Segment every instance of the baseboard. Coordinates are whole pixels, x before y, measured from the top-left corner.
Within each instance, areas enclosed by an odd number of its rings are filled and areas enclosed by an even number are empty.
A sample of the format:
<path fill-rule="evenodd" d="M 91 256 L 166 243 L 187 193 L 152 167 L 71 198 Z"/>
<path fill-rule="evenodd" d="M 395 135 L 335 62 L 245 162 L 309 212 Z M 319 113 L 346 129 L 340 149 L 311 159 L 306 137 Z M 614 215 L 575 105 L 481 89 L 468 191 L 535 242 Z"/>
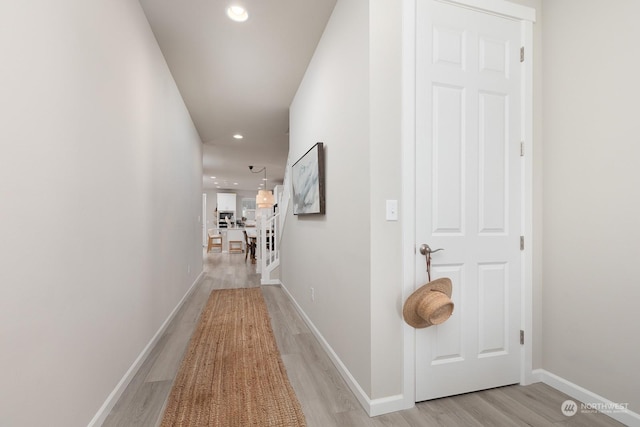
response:
<path fill-rule="evenodd" d="M 369 401 L 369 407 L 368 409 L 365 407 L 370 417 L 378 416 L 402 410 L 408 409 L 406 405 L 405 398 L 403 394 L 400 394 L 392 396 L 370 400 Z"/>
<path fill-rule="evenodd" d="M 542 382 L 564 393 L 581 402 L 589 404 L 594 404 L 589 408 L 615 408 L 615 405 L 623 404 L 624 402 L 615 403 L 597 394 L 552 373 L 542 369 L 533 370 L 533 374 Z M 609 411 L 600 411 L 604 414 L 628 426 L 640 427 L 640 415 L 627 409 L 624 411 L 615 410 Z"/>
<path fill-rule="evenodd" d="M 278 279 L 264 279 L 266 280 L 261 279 L 261 285 L 280 285 L 282 284 L 280 280 Z"/>
<path fill-rule="evenodd" d="M 359 402 L 368 414 L 371 417 L 406 409 L 405 397 L 401 394 L 377 399 L 370 399 L 366 392 L 362 388 L 329 344 L 282 282 L 280 282 L 282 288 L 300 315 L 321 345 L 344 380 Z"/>
<path fill-rule="evenodd" d="M 109 414 L 123 393 L 163 334 L 177 313 L 203 276 L 205 271 L 202 271 L 195 280 L 190 287 L 146 346 L 107 398 L 92 420 L 89 422 L 88 427 L 97 427 L 102 425 Z"/>

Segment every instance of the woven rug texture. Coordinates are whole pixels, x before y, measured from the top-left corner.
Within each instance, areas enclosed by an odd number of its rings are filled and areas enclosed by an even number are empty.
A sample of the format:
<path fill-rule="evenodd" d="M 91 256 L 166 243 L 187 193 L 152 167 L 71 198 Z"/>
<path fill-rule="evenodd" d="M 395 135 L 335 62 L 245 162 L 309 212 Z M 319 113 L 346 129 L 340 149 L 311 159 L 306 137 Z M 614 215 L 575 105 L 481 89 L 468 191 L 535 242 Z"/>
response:
<path fill-rule="evenodd" d="M 214 290 L 211 294 L 187 349 L 169 397 L 161 425 L 162 427 L 193 426 L 239 427 L 256 426 L 300 427 L 306 425 L 302 410 L 287 376 L 271 327 L 266 305 L 260 288 Z"/>

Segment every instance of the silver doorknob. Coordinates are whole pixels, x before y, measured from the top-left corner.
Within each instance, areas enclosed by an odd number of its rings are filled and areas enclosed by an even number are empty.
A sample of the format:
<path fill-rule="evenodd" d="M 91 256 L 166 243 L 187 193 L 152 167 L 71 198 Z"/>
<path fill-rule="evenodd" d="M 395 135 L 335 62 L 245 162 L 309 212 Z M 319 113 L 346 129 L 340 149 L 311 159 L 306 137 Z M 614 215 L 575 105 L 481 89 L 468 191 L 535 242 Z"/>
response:
<path fill-rule="evenodd" d="M 421 254 L 426 256 L 426 255 L 434 253 L 440 251 L 444 250 L 443 248 L 433 249 L 432 250 L 428 244 L 422 244 L 419 249 Z"/>

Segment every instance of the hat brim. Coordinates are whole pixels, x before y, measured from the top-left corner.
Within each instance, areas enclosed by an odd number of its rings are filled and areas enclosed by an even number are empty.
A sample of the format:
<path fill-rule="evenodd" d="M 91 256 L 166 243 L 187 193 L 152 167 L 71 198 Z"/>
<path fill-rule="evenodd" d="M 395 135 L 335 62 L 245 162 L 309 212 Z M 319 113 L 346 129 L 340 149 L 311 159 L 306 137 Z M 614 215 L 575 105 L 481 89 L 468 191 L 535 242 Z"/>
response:
<path fill-rule="evenodd" d="M 430 321 L 420 316 L 417 312 L 417 305 L 431 292 L 440 292 L 445 294 L 450 298 L 452 294 L 452 281 L 448 278 L 438 278 L 422 286 L 413 292 L 407 299 L 403 307 L 403 317 L 408 324 L 416 328 L 423 328 L 433 325 Z"/>

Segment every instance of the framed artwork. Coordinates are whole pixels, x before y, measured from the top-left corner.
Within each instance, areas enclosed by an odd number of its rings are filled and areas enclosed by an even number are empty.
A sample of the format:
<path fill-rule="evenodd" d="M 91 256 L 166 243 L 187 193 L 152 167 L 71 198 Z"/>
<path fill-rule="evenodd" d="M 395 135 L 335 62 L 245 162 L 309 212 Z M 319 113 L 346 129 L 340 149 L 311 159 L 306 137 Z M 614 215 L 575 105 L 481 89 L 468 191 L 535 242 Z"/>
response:
<path fill-rule="evenodd" d="M 324 163 L 323 142 L 318 142 L 307 151 L 292 167 L 292 181 L 293 211 L 294 215 L 319 214 L 325 214 L 324 173 Z"/>

